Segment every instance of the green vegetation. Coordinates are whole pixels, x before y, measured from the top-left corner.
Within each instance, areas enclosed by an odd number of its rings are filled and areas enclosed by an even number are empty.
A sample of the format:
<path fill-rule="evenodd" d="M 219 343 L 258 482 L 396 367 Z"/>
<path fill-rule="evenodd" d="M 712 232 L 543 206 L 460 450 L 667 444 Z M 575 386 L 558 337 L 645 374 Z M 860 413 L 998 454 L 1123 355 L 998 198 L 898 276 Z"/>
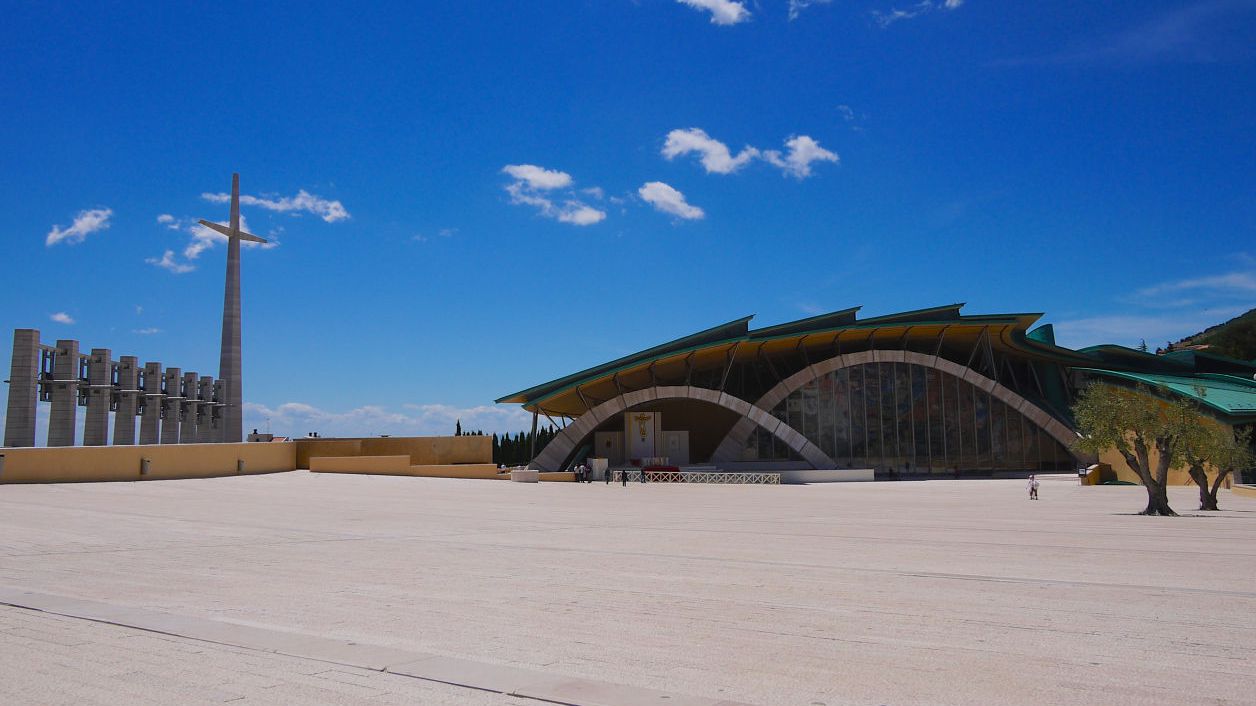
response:
<path fill-rule="evenodd" d="M 1188 438 L 1203 419 L 1192 404 L 1180 398 L 1161 399 L 1145 386 L 1132 389 L 1095 382 L 1083 390 L 1073 409 L 1080 437 L 1075 444 L 1079 450 L 1096 455 L 1114 447 L 1138 475 L 1148 494 L 1148 506 L 1139 514 L 1150 515 L 1177 516 L 1169 504 L 1167 496 L 1168 469 L 1184 461 Z M 1152 449 L 1158 454 L 1153 464 L 1151 456 Z"/>
<path fill-rule="evenodd" d="M 533 459 L 533 435 L 531 431 L 513 434 L 492 434 L 492 459 L 495 464 L 509 466 L 526 465 Z M 535 435 L 535 453 L 540 454 L 547 444 L 558 435 L 559 430 L 551 426 L 539 427 Z M 455 436 L 484 436 L 484 431 L 462 431 L 460 420 L 456 421 Z"/>
<path fill-rule="evenodd" d="M 1226 322 L 1209 328 L 1175 343 L 1171 347 L 1178 350 L 1188 346 L 1206 346 L 1208 352 L 1243 360 L 1256 360 L 1256 308 Z"/>

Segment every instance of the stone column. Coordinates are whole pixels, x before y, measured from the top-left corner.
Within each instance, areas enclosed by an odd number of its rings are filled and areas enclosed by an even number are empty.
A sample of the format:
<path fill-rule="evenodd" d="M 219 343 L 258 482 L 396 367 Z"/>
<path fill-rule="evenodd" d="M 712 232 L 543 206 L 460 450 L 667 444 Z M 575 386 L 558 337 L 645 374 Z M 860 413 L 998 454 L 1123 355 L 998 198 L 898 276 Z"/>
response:
<path fill-rule="evenodd" d="M 54 362 L 48 437 L 47 443 L 49 447 L 71 446 L 75 444 L 80 363 L 79 341 L 64 339 L 57 342 Z"/>
<path fill-rule="evenodd" d="M 179 418 L 182 410 L 181 405 L 183 397 L 180 393 L 181 377 L 181 369 L 176 367 L 167 367 L 163 381 L 163 390 L 165 394 L 162 406 L 162 419 L 160 444 L 179 444 Z"/>
<path fill-rule="evenodd" d="M 135 445 L 135 437 L 138 389 L 138 359 L 134 356 L 122 356 L 118 365 L 118 377 L 119 387 L 114 422 L 113 445 Z"/>
<path fill-rule="evenodd" d="M 198 395 L 198 375 L 194 372 L 185 372 L 183 378 L 183 411 L 180 430 L 180 444 L 196 443 L 197 439 L 199 402 Z"/>
<path fill-rule="evenodd" d="M 109 444 L 109 413 L 113 394 L 111 350 L 94 348 L 89 356 L 88 371 L 87 408 L 83 440 L 83 446 L 103 446 Z"/>
<path fill-rule="evenodd" d="M 149 362 L 145 364 L 143 389 L 144 405 L 141 421 L 140 439 L 139 443 L 143 445 L 159 443 L 160 420 L 162 403 L 164 396 L 162 392 L 162 375 L 160 362 Z"/>
<path fill-rule="evenodd" d="M 225 405 L 223 401 L 226 387 L 222 378 L 214 381 L 213 387 L 214 393 L 213 416 L 212 420 L 213 430 L 213 441 L 216 443 L 222 443 L 226 441 L 224 433 L 224 416 Z"/>
<path fill-rule="evenodd" d="M 213 437 L 214 428 L 212 424 L 214 392 L 214 378 L 210 376 L 201 376 L 198 385 L 198 397 L 199 401 L 198 408 L 197 430 L 196 439 L 197 443 L 212 443 L 218 440 Z"/>
<path fill-rule="evenodd" d="M 39 331 L 34 329 L 16 329 L 14 333 L 12 361 L 9 383 L 4 447 L 30 447 L 35 445 L 37 390 L 40 360 Z"/>

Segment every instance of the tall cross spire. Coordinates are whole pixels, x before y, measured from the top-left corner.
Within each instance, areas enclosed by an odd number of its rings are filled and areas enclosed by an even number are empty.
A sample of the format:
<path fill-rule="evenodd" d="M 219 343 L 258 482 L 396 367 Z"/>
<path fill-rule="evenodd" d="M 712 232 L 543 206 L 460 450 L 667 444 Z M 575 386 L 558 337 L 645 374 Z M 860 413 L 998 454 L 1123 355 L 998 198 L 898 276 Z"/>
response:
<path fill-rule="evenodd" d="M 220 356 L 219 380 L 223 383 L 223 399 L 217 400 L 223 404 L 220 420 L 220 441 L 230 443 L 243 441 L 241 360 L 242 356 L 241 337 L 240 252 L 241 239 L 264 244 L 267 240 L 240 230 L 239 195 L 239 174 L 233 174 L 230 207 L 230 227 L 204 220 L 198 221 L 204 226 L 228 237 L 228 249 Z"/>

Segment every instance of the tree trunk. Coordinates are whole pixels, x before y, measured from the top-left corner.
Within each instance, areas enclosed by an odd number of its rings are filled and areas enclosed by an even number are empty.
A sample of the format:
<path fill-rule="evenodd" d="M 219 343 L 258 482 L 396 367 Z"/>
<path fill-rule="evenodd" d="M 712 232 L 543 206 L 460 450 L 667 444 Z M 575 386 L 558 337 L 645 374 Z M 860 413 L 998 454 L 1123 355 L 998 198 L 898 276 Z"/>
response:
<path fill-rule="evenodd" d="M 1141 514 L 1145 515 L 1178 516 L 1169 506 L 1167 495 L 1167 481 L 1168 467 L 1171 460 L 1171 452 L 1164 440 L 1157 439 L 1157 449 L 1159 456 L 1155 474 L 1149 472 L 1142 474 L 1148 494 L 1148 505 Z M 1148 458 L 1145 454 L 1139 454 L 1141 460 Z"/>
<path fill-rule="evenodd" d="M 1225 479 L 1233 472 L 1234 468 L 1227 468 L 1225 469 L 1219 469 L 1217 477 L 1214 480 L 1208 492 L 1209 503 L 1209 507 L 1203 509 L 1218 511 L 1219 509 L 1217 495 L 1220 488 Z"/>
<path fill-rule="evenodd" d="M 1197 461 L 1191 461 L 1188 466 L 1188 471 L 1192 480 L 1197 486 L 1199 490 L 1200 502 L 1199 510 L 1217 510 L 1215 491 L 1211 493 L 1209 487 L 1206 473 L 1201 462 Z"/>

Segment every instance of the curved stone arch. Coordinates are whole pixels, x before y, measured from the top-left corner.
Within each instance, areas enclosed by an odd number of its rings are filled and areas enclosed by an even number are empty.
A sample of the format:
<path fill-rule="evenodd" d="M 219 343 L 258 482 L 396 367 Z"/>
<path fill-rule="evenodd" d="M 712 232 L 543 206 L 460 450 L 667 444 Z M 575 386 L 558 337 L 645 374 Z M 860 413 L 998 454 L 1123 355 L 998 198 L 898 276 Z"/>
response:
<path fill-rule="evenodd" d="M 742 417 L 736 424 L 748 423 L 749 428 L 759 425 L 778 438 L 792 450 L 816 468 L 831 468 L 835 463 L 800 433 L 765 410 L 727 393 L 695 386 L 658 386 L 623 394 L 597 405 L 561 431 L 531 463 L 531 467 L 548 471 L 558 470 L 584 439 L 602 423 L 613 416 L 650 401 L 672 399 L 689 399 L 710 403 L 735 412 Z"/>
<path fill-rule="evenodd" d="M 873 350 L 835 356 L 810 365 L 781 381 L 756 401 L 755 406 L 770 411 L 792 393 L 813 380 L 840 369 L 873 362 L 898 362 L 919 365 L 948 373 L 990 394 L 1030 420 L 1065 447 L 1071 455 L 1076 456 L 1071 447 L 1077 436 L 1071 429 L 1031 401 L 998 382 L 972 369 L 941 357 L 908 351 Z M 719 445 L 713 457 L 713 462 L 736 460 L 744 440 L 753 428 L 738 421 Z"/>

